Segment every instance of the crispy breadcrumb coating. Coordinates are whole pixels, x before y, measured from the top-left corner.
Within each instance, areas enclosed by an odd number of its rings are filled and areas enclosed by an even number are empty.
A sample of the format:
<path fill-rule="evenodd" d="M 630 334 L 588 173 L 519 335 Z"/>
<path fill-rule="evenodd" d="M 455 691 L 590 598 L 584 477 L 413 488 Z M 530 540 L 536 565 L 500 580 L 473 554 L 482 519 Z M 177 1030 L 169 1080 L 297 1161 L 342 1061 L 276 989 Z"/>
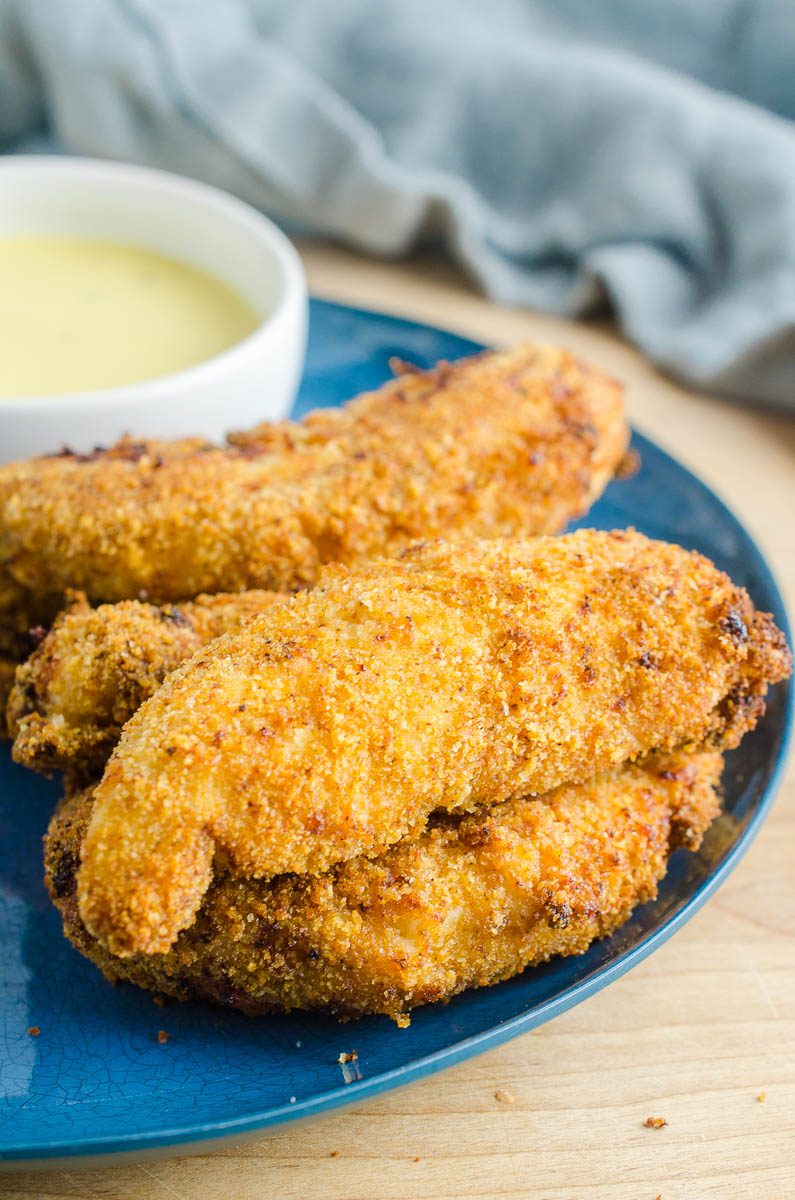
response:
<path fill-rule="evenodd" d="M 625 767 L 584 784 L 562 787 L 541 800 L 516 799 L 466 816 L 437 816 L 416 841 L 402 842 L 374 860 L 359 857 L 316 877 L 284 876 L 268 882 L 218 875 L 195 918 L 168 953 L 116 958 L 85 930 L 76 903 L 76 872 L 91 805 L 90 792 L 66 803 L 52 823 L 46 849 L 47 883 L 70 939 L 112 980 L 124 979 L 177 998 L 207 1000 L 255 1014 L 296 1008 L 329 1010 L 341 1017 L 383 1012 L 402 1023 L 413 1006 L 450 997 L 466 988 L 494 983 L 557 955 L 577 954 L 624 922 L 637 905 L 654 897 L 671 851 L 681 844 L 695 850 L 718 809 L 716 790 L 722 761 L 717 751 L 703 750 Z"/>
<path fill-rule="evenodd" d="M 124 723 L 159 687 L 166 675 L 208 641 L 241 625 L 249 617 L 289 598 L 288 594 L 253 590 L 240 593 L 200 596 L 193 602 L 157 606 L 136 600 L 90 608 L 83 594 L 76 594 L 29 659 L 18 667 L 7 710 L 8 731 L 15 741 L 11 752 L 15 761 L 48 775 L 56 769 L 68 771 L 72 780 L 95 781 L 118 740 Z"/>
<path fill-rule="evenodd" d="M 61 606 L 64 588 L 82 589 L 93 602 L 143 598 L 158 603 L 192 598 L 200 593 L 258 588 L 291 591 L 314 583 L 321 563 L 349 562 L 395 552 L 416 538 L 443 535 L 450 538 L 555 532 L 587 509 L 619 467 L 629 439 L 618 384 L 560 349 L 527 345 L 511 351 L 487 353 L 428 371 L 405 370 L 396 379 L 339 409 L 320 410 L 295 423 L 262 425 L 218 448 L 193 438 L 177 442 L 122 442 L 112 449 L 87 455 L 65 453 L 0 468 L 0 658 L 14 658 L 2 638 L 23 636 L 29 626 L 49 623 Z"/>
<path fill-rule="evenodd" d="M 18 663 L 24 656 L 21 652 L 17 658 L 5 657 L 0 653 L 0 706 L 5 697 L 9 697 L 13 689 Z M 2 712 L 0 707 L 0 737 L 13 736 L 7 729 Z"/>
<path fill-rule="evenodd" d="M 581 531 L 564 537 L 423 546 L 354 570 L 330 567 L 316 589 L 250 619 L 241 630 L 218 639 L 175 670 L 127 724 L 96 792 L 92 818 L 84 843 L 78 890 L 81 915 L 89 931 L 117 954 L 165 952 L 194 917 L 215 873 L 228 865 L 239 875 L 265 878 L 286 872 L 315 873 L 360 854 L 373 855 L 419 830 L 438 807 L 465 810 L 588 780 L 593 774 L 649 753 L 705 741 L 732 747 L 763 711 L 766 687 L 789 672 L 789 653 L 771 618 L 755 612 L 748 596 L 704 557 L 632 532 Z"/>

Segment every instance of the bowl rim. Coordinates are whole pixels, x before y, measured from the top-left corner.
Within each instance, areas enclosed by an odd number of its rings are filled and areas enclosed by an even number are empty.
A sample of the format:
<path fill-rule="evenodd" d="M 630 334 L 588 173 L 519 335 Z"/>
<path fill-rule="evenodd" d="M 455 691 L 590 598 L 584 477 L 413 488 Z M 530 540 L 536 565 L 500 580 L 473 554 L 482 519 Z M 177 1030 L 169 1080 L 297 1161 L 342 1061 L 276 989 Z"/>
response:
<path fill-rule="evenodd" d="M 0 156 L 0 188 L 8 176 L 81 179 L 90 185 L 92 180 L 108 180 L 200 203 L 211 216 L 237 225 L 271 254 L 280 274 L 280 294 L 275 306 L 247 336 L 214 356 L 188 367 L 131 384 L 69 392 L 40 395 L 0 394 L 0 414 L 42 414 L 134 405 L 142 406 L 171 398 L 175 387 L 209 386 L 255 356 L 271 342 L 278 342 L 285 328 L 296 319 L 296 309 L 307 307 L 308 292 L 302 261 L 292 242 L 273 221 L 244 201 L 220 188 L 154 167 L 81 156 L 31 155 Z M 139 245 L 133 238 L 129 245 Z"/>

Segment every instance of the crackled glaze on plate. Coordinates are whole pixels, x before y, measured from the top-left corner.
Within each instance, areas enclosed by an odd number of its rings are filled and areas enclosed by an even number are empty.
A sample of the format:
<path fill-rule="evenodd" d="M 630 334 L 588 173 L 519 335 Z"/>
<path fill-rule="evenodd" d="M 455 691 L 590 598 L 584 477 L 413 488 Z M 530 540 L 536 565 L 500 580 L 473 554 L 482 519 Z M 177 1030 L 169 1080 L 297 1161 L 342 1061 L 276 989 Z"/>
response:
<path fill-rule="evenodd" d="M 151 996 L 127 986 L 113 988 L 65 942 L 41 881 L 41 838 L 59 789 L 11 764 L 6 746 L 0 748 L 0 1158 L 6 1166 L 51 1165 L 101 1156 L 183 1151 L 317 1113 L 425 1075 L 537 1026 L 606 985 L 653 950 L 692 915 L 738 861 L 769 807 L 783 757 L 792 689 L 775 688 L 764 723 L 727 760 L 724 810 L 698 855 L 676 852 L 657 901 L 638 910 L 626 926 L 579 957 L 556 961 L 493 988 L 467 992 L 450 1003 L 416 1010 L 410 1028 L 400 1031 L 384 1017 L 347 1024 L 305 1015 L 254 1020 L 196 1005 L 155 1007 Z M 701 550 L 716 561 L 786 628 L 786 619 L 776 586 L 753 541 L 718 499 L 690 473 L 642 436 L 634 438 L 644 464 L 636 478 L 613 484 L 582 524 L 608 528 L 633 525 L 648 534 Z M 386 378 L 392 354 L 424 365 L 475 351 L 477 344 L 438 329 L 315 300 L 312 305 L 309 355 L 295 414 L 320 405 L 334 405 Z M 358 1050 L 356 1064 L 338 1064 L 341 1051 Z M 157 1042 L 161 1027 L 171 1036 L 164 1045 Z M 29 1026 L 41 1027 L 38 1038 L 27 1034 Z"/>

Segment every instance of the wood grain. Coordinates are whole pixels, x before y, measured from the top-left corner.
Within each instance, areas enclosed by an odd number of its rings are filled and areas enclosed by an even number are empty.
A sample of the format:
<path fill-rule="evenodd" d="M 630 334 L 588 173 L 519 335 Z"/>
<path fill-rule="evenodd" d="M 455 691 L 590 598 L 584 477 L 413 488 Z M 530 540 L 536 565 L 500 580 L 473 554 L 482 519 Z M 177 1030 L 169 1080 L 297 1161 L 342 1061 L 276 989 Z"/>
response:
<path fill-rule="evenodd" d="M 739 869 L 700 914 L 659 952 L 615 985 L 541 1029 L 447 1072 L 335 1116 L 210 1154 L 103 1170 L 29 1174 L 0 1178 L 0 1194 L 21 1200 L 101 1197 L 107 1200 L 552 1200 L 784 1200 L 795 1195 L 795 776 L 791 767 L 771 817 Z M 792 607 L 795 590 L 795 421 L 690 393 L 662 377 L 607 329 L 505 308 L 485 302 L 454 269 L 427 258 L 400 264 L 379 263 L 336 248 L 307 244 L 301 247 L 314 293 L 428 320 L 498 344 L 533 337 L 561 343 L 588 356 L 627 382 L 629 411 L 635 424 L 691 466 L 730 503 L 766 549 Z M 644 1127 L 648 1116 L 666 1118 L 663 1129 Z"/>

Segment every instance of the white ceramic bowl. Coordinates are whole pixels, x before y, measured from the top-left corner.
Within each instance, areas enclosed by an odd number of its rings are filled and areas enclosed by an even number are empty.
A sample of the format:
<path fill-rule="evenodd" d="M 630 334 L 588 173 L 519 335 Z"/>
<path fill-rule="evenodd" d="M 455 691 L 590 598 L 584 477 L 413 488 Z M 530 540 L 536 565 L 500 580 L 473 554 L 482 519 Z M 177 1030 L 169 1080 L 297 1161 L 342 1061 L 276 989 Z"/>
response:
<path fill-rule="evenodd" d="M 298 385 L 305 349 L 308 293 L 298 253 L 277 227 L 254 209 L 219 190 L 157 170 L 106 161 L 73 158 L 13 156 L 0 160 L 0 237 L 26 233 L 87 236 L 133 244 L 171 256 L 208 271 L 241 293 L 263 318 L 253 334 L 222 353 L 188 369 L 134 385 L 47 397 L 0 397 L 0 463 L 67 447 L 80 452 L 111 443 L 126 432 L 141 437 L 171 437 L 196 433 L 218 442 L 227 431 L 286 416 Z"/>

